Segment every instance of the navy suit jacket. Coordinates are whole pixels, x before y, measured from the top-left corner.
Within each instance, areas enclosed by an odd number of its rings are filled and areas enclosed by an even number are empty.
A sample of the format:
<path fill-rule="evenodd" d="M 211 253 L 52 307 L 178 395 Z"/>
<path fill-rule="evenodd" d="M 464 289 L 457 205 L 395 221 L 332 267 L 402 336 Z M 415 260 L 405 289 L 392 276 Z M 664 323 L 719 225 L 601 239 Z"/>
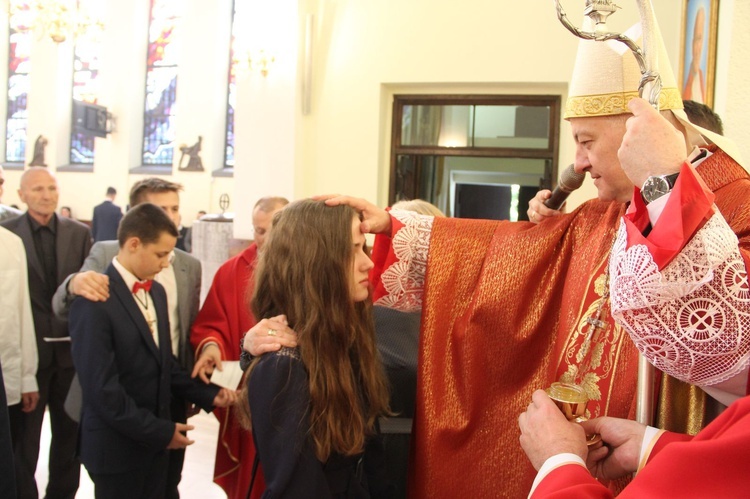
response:
<path fill-rule="evenodd" d="M 147 464 L 155 454 L 165 451 L 174 433 L 175 424 L 170 420 L 171 391 L 209 411 L 219 388 L 193 379 L 178 364 L 171 352 L 166 294 L 162 286 L 154 281 L 151 292 L 158 324 L 159 348 L 155 344 L 147 323 L 131 292 L 117 270 L 110 264 L 105 272 L 110 277 L 110 297 L 104 302 L 94 302 L 81 298 L 73 301 L 69 317 L 73 358 L 83 392 L 83 409 L 80 428 L 80 453 L 82 462 L 91 473 L 121 473 L 136 469 Z"/>
<path fill-rule="evenodd" d="M 92 226 L 92 234 L 95 242 L 110 240 L 116 240 L 119 223 L 123 216 L 121 208 L 109 200 L 106 200 L 95 207 L 93 211 Z"/>

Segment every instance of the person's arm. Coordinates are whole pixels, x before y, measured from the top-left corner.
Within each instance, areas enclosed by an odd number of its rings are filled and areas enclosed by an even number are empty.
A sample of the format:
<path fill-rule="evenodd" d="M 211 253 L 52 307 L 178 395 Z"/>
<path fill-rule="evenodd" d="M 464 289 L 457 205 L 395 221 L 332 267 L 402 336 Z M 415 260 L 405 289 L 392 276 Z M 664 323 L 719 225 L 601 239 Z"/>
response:
<path fill-rule="evenodd" d="M 660 198 L 652 202 L 662 204 L 663 208 L 648 207 L 637 188 L 614 245 L 610 262 L 610 285 L 613 317 L 626 328 L 636 345 L 657 368 L 683 381 L 701 386 L 726 405 L 746 393 L 750 337 L 739 333 L 744 329 L 743 318 L 750 313 L 750 302 L 744 296 L 748 287 L 747 264 L 750 259 L 750 238 L 744 236 L 739 240 L 713 203 L 715 197 L 692 166 L 684 159 L 687 155 L 684 140 L 672 125 L 641 99 L 629 104 L 635 115 L 627 121 L 627 131 L 618 154 L 624 170 L 636 186 L 642 185 L 648 177 L 679 172 L 675 185 L 665 200 Z M 664 344 L 659 350 L 651 348 L 654 338 L 662 338 Z M 721 387 L 722 391 L 711 392 L 712 388 Z"/>
<path fill-rule="evenodd" d="M 408 312 L 420 310 L 422 306 L 429 248 L 434 217 L 407 211 L 394 210 L 390 212 L 391 217 L 392 237 L 382 235 L 378 236 L 373 250 L 376 275 L 373 284 L 374 289 L 373 298 L 374 304 Z"/>
<path fill-rule="evenodd" d="M 254 439 L 263 470 L 266 486 L 266 493 L 269 497 L 290 498 L 328 498 L 330 494 L 322 464 L 315 456 L 311 439 L 308 434 L 309 428 L 309 411 L 310 399 L 307 376 L 301 361 L 283 353 L 266 355 L 255 365 L 248 379 L 248 401 L 250 408 Z"/>
<path fill-rule="evenodd" d="M 160 419 L 149 410 L 138 407 L 119 382 L 118 366 L 115 357 L 113 331 L 111 322 L 101 305 L 85 300 L 76 300 L 71 308 L 69 327 L 72 342 L 71 351 L 74 363 L 83 392 L 88 399 L 96 402 L 89 405 L 99 418 L 116 431 L 131 439 L 151 448 L 166 449 L 175 436 L 175 423 L 165 419 Z"/>
<path fill-rule="evenodd" d="M 536 390 L 532 396 L 532 401 L 525 412 L 519 416 L 518 422 L 521 432 L 520 443 L 531 463 L 538 472 L 530 493 L 531 497 L 567 497 L 559 492 L 565 490 L 569 497 L 611 497 L 609 491 L 595 480 L 586 468 L 593 470 L 597 477 L 604 479 L 618 478 L 637 469 L 645 426 L 633 421 L 614 418 L 600 418 L 579 424 L 569 422 L 543 390 Z M 598 433 L 606 445 L 588 449 L 584 435 Z"/>
<path fill-rule="evenodd" d="M 109 296 L 109 278 L 104 273 L 110 262 L 106 257 L 105 246 L 100 243 L 96 243 L 91 248 L 79 272 L 67 276 L 56 290 L 52 300 L 53 311 L 59 319 L 66 320 L 73 300 L 76 296 L 82 296 L 93 301 L 105 301 Z"/>
<path fill-rule="evenodd" d="M 195 404 L 207 412 L 212 412 L 214 405 L 226 406 L 224 398 L 230 395 L 216 385 L 208 384 L 198 381 L 185 372 L 174 357 L 170 356 L 170 366 L 166 366 L 171 369 L 171 387 L 172 393 Z"/>

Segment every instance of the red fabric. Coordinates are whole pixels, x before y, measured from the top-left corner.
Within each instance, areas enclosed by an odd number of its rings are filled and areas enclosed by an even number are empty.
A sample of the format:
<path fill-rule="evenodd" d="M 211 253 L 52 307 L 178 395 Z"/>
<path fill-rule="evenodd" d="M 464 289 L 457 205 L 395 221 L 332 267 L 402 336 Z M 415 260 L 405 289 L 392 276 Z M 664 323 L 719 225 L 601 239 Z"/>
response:
<path fill-rule="evenodd" d="M 132 289 L 133 294 L 135 294 L 140 290 L 142 289 L 146 291 L 146 293 L 150 292 L 152 284 L 152 280 L 147 280 L 142 282 L 138 281 L 135 282 Z"/>
<path fill-rule="evenodd" d="M 663 434 L 652 452 L 648 463 L 618 497 L 622 498 L 665 497 L 748 497 L 748 464 L 750 460 L 750 397 L 744 397 L 733 404 L 712 423 L 691 440 L 681 436 L 668 433 Z M 580 498 L 612 498 L 611 492 L 598 482 L 580 465 L 571 464 L 557 468 L 544 478 L 534 492 L 533 498 L 575 497 Z"/>
<path fill-rule="evenodd" d="M 533 391 L 559 380 L 583 341 L 582 324 L 591 315 L 596 285 L 603 273 L 616 228 L 624 212 L 624 205 L 593 200 L 571 213 L 537 224 L 438 218 L 432 226 L 422 320 L 417 397 L 410 466 L 409 489 L 411 498 L 456 497 L 523 497 L 528 493 L 535 474 L 518 443 L 517 415 L 527 406 Z M 610 314 L 606 314 L 607 332 L 604 360 L 591 369 L 600 377 L 601 399 L 591 401 L 588 407 L 592 414 L 628 417 L 634 410 L 637 352 L 624 331 L 613 328 Z M 461 463 L 461 472 L 456 474 L 456 463 Z"/>
<path fill-rule="evenodd" d="M 645 238 L 642 233 L 649 223 L 648 211 L 642 199 L 640 191 L 636 186 L 634 196 L 625 218 L 628 237 L 628 246 L 643 244 L 647 246 L 656 263 L 660 269 L 664 268 L 683 248 L 692 237 L 714 213 L 713 203 L 715 196 L 692 167 L 687 163 L 684 163 L 674 188 L 666 205 L 656 224 Z"/>
<path fill-rule="evenodd" d="M 383 271 L 398 260 L 393 252 L 390 251 L 392 239 L 389 235 L 378 234 L 375 238 L 371 255 L 374 266 L 371 270 L 369 276 L 370 283 L 373 290 L 372 297 L 372 301 L 375 302 L 387 293 L 382 283 L 381 278 Z M 391 216 L 392 230 L 392 234 L 403 228 L 403 224 L 395 218 Z"/>
<path fill-rule="evenodd" d="M 239 359 L 241 338 L 256 322 L 249 309 L 249 297 L 252 293 L 253 279 L 253 271 L 257 257 L 257 246 L 253 244 L 244 251 L 226 262 L 218 269 L 204 303 L 193 325 L 191 333 L 191 343 L 197 356 L 206 343 L 213 342 L 218 345 L 225 360 L 235 361 Z M 213 411 L 220 423 L 219 438 L 216 454 L 214 481 L 224 489 L 229 499 L 245 499 L 250 482 L 253 464 L 256 453 L 251 433 L 241 428 L 232 408 L 226 409 L 217 408 Z M 259 467 L 251 498 L 259 498 L 266 487 Z"/>

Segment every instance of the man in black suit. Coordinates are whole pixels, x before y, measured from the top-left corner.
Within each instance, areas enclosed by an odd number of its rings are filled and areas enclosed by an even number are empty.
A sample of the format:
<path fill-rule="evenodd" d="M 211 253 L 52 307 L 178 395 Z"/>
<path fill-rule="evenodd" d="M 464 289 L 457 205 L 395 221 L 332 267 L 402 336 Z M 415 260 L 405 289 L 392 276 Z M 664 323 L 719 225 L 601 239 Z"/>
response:
<path fill-rule="evenodd" d="M 46 497 L 51 498 L 73 498 L 78 488 L 80 464 L 76 456 L 77 424 L 65 413 L 63 405 L 74 374 L 67 324 L 54 316 L 51 301 L 57 287 L 67 276 L 80 268 L 91 247 L 91 235 L 86 226 L 74 220 L 57 217 L 58 192 L 56 179 L 45 167 L 31 167 L 21 176 L 19 198 L 28 206 L 27 212 L 18 218 L 6 221 L 2 225 L 22 239 L 27 256 L 29 289 L 38 350 L 37 380 L 39 391 L 39 401 L 34 411 L 22 415 L 20 434 L 14 443 L 18 498 L 38 498 L 38 492 L 34 476 L 38 459 L 41 430 L 45 409 L 49 407 L 52 436 L 49 454 L 49 478 Z"/>
<path fill-rule="evenodd" d="M 106 199 L 94 208 L 92 222 L 92 234 L 95 242 L 102 241 L 113 240 L 117 239 L 117 232 L 118 226 L 123 216 L 120 206 L 113 204 L 117 193 L 116 189 L 112 187 L 108 187 L 106 193 Z"/>
<path fill-rule="evenodd" d="M 190 425 L 172 422 L 170 415 L 171 391 L 209 411 L 213 405 L 226 405 L 237 399 L 234 392 L 194 380 L 178 364 L 172 353 L 166 291 L 160 284 L 152 280 L 169 262 L 178 234 L 175 226 L 160 208 L 147 202 L 130 210 L 122 221 L 118 235 L 119 251 L 106 271 L 110 284 L 110 295 L 105 301 L 76 300 L 72 305 L 69 316 L 73 356 L 83 394 L 80 449 L 82 461 L 94 481 L 96 498 L 164 498 L 167 486 L 168 449 L 183 448 L 192 443 L 183 432 L 193 429 Z"/>

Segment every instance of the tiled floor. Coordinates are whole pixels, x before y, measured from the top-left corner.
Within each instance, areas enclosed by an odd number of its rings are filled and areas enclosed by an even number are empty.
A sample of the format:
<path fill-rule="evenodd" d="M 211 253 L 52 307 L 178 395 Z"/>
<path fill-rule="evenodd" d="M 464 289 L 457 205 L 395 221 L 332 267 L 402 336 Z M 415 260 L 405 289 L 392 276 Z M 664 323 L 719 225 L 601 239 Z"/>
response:
<path fill-rule="evenodd" d="M 188 421 L 196 427 L 188 435 L 196 442 L 187 449 L 182 478 L 179 488 L 182 499 L 225 499 L 226 496 L 221 488 L 212 482 L 214 461 L 219 423 L 213 415 L 202 412 Z M 40 457 L 36 473 L 37 484 L 42 496 L 46 486 L 48 477 L 47 462 L 50 434 L 48 418 L 46 416 L 42 432 Z M 80 486 L 76 499 L 94 499 L 94 491 L 93 484 L 82 466 Z"/>

